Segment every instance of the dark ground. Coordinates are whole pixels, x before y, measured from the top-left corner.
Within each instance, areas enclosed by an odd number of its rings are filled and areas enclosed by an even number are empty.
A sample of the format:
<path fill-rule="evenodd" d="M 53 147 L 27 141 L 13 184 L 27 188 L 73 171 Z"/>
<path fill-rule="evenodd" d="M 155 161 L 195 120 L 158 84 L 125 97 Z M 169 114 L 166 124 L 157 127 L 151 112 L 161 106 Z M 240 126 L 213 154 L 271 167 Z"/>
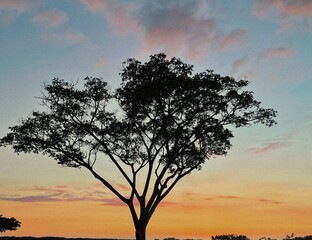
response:
<path fill-rule="evenodd" d="M 14 237 L 4 236 L 0 236 L 0 240 L 117 240 L 117 239 L 107 238 L 74 238 L 56 237 Z M 131 240 L 129 239 L 118 239 L 119 240 Z"/>

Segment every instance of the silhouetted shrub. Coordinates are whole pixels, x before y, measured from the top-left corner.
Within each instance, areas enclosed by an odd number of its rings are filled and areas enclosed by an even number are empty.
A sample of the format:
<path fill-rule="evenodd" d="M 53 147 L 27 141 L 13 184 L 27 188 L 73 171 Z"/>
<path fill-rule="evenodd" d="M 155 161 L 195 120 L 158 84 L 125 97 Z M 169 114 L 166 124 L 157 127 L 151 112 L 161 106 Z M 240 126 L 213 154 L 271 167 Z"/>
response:
<path fill-rule="evenodd" d="M 312 240 L 312 235 L 309 235 L 301 237 L 295 237 L 293 233 L 291 234 L 286 236 L 283 240 Z"/>
<path fill-rule="evenodd" d="M 212 236 L 212 240 L 249 240 L 249 238 L 247 236 L 243 235 L 215 235 L 217 236 Z"/>
<path fill-rule="evenodd" d="M 267 237 L 262 237 L 258 240 L 276 240 L 278 239 Z"/>
<path fill-rule="evenodd" d="M 11 231 L 15 231 L 19 226 L 20 228 L 21 223 L 19 221 L 12 217 L 10 218 L 3 217 L 3 215 L 0 215 L 0 232 Z"/>

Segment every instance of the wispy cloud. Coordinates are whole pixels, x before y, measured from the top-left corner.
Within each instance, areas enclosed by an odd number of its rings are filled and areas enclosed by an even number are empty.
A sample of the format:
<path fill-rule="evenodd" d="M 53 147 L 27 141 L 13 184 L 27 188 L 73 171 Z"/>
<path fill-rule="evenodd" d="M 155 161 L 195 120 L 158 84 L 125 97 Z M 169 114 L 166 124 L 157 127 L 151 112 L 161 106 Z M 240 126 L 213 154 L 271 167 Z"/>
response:
<path fill-rule="evenodd" d="M 276 11 L 278 15 L 278 32 L 282 32 L 286 30 L 290 27 L 291 23 L 302 20 L 307 20 L 312 25 L 312 0 L 298 0 L 294 1 L 278 0 L 257 0 L 253 9 L 253 13 L 260 18 L 264 18 L 269 17 L 272 12 Z"/>
<path fill-rule="evenodd" d="M 33 203 L 40 202 L 53 202 L 60 201 L 63 199 L 59 198 L 60 194 L 51 194 L 49 195 L 44 195 L 26 196 L 8 197 L 0 197 L 0 200 L 8 201 L 23 202 L 29 202 Z"/>
<path fill-rule="evenodd" d="M 97 59 L 97 60 L 95 64 L 95 67 L 98 68 L 100 68 L 106 65 L 107 62 L 106 59 L 102 58 L 101 58 Z"/>
<path fill-rule="evenodd" d="M 120 207 L 124 207 L 126 206 L 124 202 L 123 202 L 119 199 L 115 197 L 116 198 L 104 198 L 99 202 L 103 205 L 114 206 Z M 158 207 L 168 207 L 176 204 L 174 202 L 166 201 L 161 201 Z M 133 203 L 135 206 L 139 206 L 139 204 L 137 201 Z"/>
<path fill-rule="evenodd" d="M 125 36 L 131 35 L 139 38 L 142 42 L 139 55 L 148 55 L 155 52 L 163 51 L 170 55 L 174 55 L 178 56 L 183 55 L 195 59 L 200 59 L 207 56 L 212 51 L 221 50 L 229 50 L 239 46 L 245 46 L 248 41 L 248 35 L 246 30 L 238 29 L 228 33 L 224 33 L 220 28 L 219 23 L 217 18 L 208 15 L 209 6 L 206 1 L 197 1 L 193 0 L 185 1 L 151 1 L 138 4 L 108 0 L 107 1 L 93 0 L 82 0 L 86 7 L 92 14 L 103 14 L 108 21 L 114 33 L 118 35 Z"/>
<path fill-rule="evenodd" d="M 221 204 L 230 203 L 231 205 L 232 201 L 232 200 L 236 202 L 237 201 L 243 201 L 246 203 L 250 203 L 254 204 L 256 202 L 264 204 L 283 204 L 284 202 L 279 200 L 266 198 L 259 198 L 247 197 L 243 197 L 235 195 L 218 195 L 220 196 L 208 197 L 204 198 L 204 200 L 209 201 L 213 201 L 217 202 L 219 200 L 225 200 L 226 202 L 222 201 L 224 202 Z"/>
<path fill-rule="evenodd" d="M 76 186 L 67 186 L 63 185 L 59 186 L 35 186 L 23 188 L 17 190 L 17 194 L 13 195 L 6 195 L 4 194 L 0 195 L 0 201 L 23 202 L 31 203 L 35 204 L 39 203 L 56 202 L 92 202 L 99 205 L 106 205 L 111 206 L 124 207 L 125 205 L 120 199 L 116 197 L 105 188 L 101 185 L 95 184 L 86 189 Z M 167 207 L 175 204 L 174 202 L 168 201 L 162 201 L 158 207 Z M 127 185 L 119 184 L 115 184 L 116 188 L 122 191 L 130 190 Z M 139 207 L 139 203 L 136 200 L 135 205 Z"/>
<path fill-rule="evenodd" d="M 19 194 L 12 196 L 0 195 L 0 200 L 8 201 L 25 202 L 33 203 L 42 202 L 57 202 L 64 201 L 68 202 L 77 201 L 88 201 L 101 202 L 104 200 L 102 199 L 111 198 L 107 192 L 98 190 L 98 188 L 92 186 L 88 189 L 81 189 L 74 186 L 68 187 L 70 186 L 65 186 L 50 186 L 49 187 L 43 186 L 35 186 L 24 188 L 18 189 Z"/>
<path fill-rule="evenodd" d="M 232 195 L 220 195 L 222 196 L 217 196 L 217 198 L 222 199 L 241 199 L 241 197 L 240 196 Z"/>
<path fill-rule="evenodd" d="M 35 1 L 30 0 L 24 1 L 26 0 L 0 0 L 0 10 L 12 10 L 20 12 L 23 12 L 29 9 L 34 6 L 35 2 Z"/>
<path fill-rule="evenodd" d="M 213 200 L 234 200 L 243 199 L 243 197 L 236 195 L 217 195 L 219 196 L 204 197 L 204 200 L 212 201 Z"/>
<path fill-rule="evenodd" d="M 238 72 L 243 68 L 248 65 L 248 64 L 250 61 L 251 60 L 247 57 L 243 57 L 245 58 L 236 59 L 232 64 L 231 68 L 230 75 L 234 74 Z"/>
<path fill-rule="evenodd" d="M 262 203 L 269 204 L 281 204 L 284 202 L 270 199 L 258 199 L 257 201 Z"/>
<path fill-rule="evenodd" d="M 172 2 L 165 4 L 150 4 L 141 9 L 140 18 L 140 22 L 143 26 L 144 30 L 144 41 L 142 51 L 145 52 L 153 52 L 159 50 L 165 51 L 171 54 L 175 53 L 184 54 L 192 58 L 201 58 L 206 56 L 216 42 L 218 36 L 217 25 L 217 21 L 215 18 L 206 16 L 203 12 L 203 10 L 209 7 L 201 1 L 189 1 L 187 2 Z"/>
<path fill-rule="evenodd" d="M 122 191 L 129 191 L 130 189 L 129 185 L 128 185 L 117 183 L 118 184 L 114 184 L 114 185 L 116 188 L 121 190 Z"/>
<path fill-rule="evenodd" d="M 137 20 L 134 12 L 136 8 L 134 4 L 130 3 L 119 3 L 116 1 L 108 0 L 104 1 L 100 0 L 85 0 L 81 2 L 83 2 L 89 11 L 93 13 L 103 13 L 107 18 L 114 32 L 119 35 L 124 36 L 130 34 L 137 34 L 140 29 L 140 25 Z"/>
<path fill-rule="evenodd" d="M 35 1 L 31 0 L 25 1 L 27 0 L 0 0 L 0 25 L 2 25 L 6 26 L 12 23 L 15 19 L 17 17 L 23 13 L 30 10 L 36 6 Z"/>
<path fill-rule="evenodd" d="M 272 48 L 268 48 L 262 51 L 259 55 L 258 59 L 261 60 L 270 60 L 285 59 L 290 57 L 294 55 L 295 52 L 294 49 L 287 47 L 274 47 Z"/>
<path fill-rule="evenodd" d="M 38 24 L 52 28 L 55 28 L 65 23 L 68 19 L 65 13 L 61 11 L 55 10 L 49 10 L 51 11 L 46 11 L 42 12 L 37 15 L 33 17 L 33 21 Z"/>
<path fill-rule="evenodd" d="M 292 145 L 293 144 L 289 141 L 285 140 L 278 140 L 274 141 L 267 143 L 260 147 L 256 147 L 248 149 L 247 151 L 256 154 L 262 154 L 273 151 L 281 149 L 286 148 Z"/>
<path fill-rule="evenodd" d="M 100 200 L 101 204 L 111 206 L 124 207 L 125 205 L 126 204 L 119 199 L 117 198 L 104 198 L 106 199 L 102 199 L 101 202 Z"/>
<path fill-rule="evenodd" d="M 238 30 L 234 30 L 225 36 L 222 40 L 220 44 L 220 48 L 224 51 L 230 49 L 234 47 L 241 47 L 246 45 L 248 41 L 248 38 L 247 31 L 243 29 L 236 29 Z"/>

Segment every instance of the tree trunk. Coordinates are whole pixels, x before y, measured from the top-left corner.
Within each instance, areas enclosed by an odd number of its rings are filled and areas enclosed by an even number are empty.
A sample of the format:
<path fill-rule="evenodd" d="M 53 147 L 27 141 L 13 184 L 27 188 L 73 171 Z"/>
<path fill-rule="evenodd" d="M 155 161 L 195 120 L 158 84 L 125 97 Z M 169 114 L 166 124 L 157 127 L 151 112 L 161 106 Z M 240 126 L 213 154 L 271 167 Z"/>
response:
<path fill-rule="evenodd" d="M 147 223 L 141 221 L 134 227 L 136 228 L 135 230 L 136 232 L 135 231 L 136 235 L 136 240 L 146 240 L 146 231 Z"/>

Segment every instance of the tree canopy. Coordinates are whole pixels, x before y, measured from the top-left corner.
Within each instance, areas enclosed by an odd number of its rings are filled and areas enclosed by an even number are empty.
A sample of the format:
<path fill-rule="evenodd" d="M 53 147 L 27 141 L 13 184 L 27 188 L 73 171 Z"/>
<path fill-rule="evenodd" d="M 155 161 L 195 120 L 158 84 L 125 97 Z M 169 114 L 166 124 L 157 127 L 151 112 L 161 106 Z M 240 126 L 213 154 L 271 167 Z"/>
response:
<path fill-rule="evenodd" d="M 0 215 L 0 232 L 10 231 L 14 231 L 21 226 L 21 223 L 13 217 L 9 218 L 3 217 L 3 215 Z"/>
<path fill-rule="evenodd" d="M 44 110 L 34 111 L 31 116 L 21 120 L 20 124 L 9 128 L 11 132 L 1 139 L 1 145 L 12 145 L 15 152 L 42 153 L 56 160 L 59 164 L 71 167 L 82 167 L 87 169 L 122 201 L 129 206 L 136 230 L 136 239 L 144 239 L 146 226 L 159 203 L 164 199 L 177 183 L 181 179 L 195 170 L 200 170 L 205 161 L 214 156 L 225 155 L 231 147 L 232 127 L 247 127 L 257 122 L 270 126 L 275 124 L 276 110 L 262 108 L 259 101 L 253 99 L 253 92 L 245 90 L 249 82 L 245 80 L 237 80 L 228 76 L 223 77 L 210 70 L 204 72 L 193 74 L 193 66 L 182 62 L 179 58 L 166 59 L 166 55 L 162 53 L 150 56 L 149 61 L 143 63 L 135 59 L 129 59 L 123 63 L 121 74 L 122 81 L 119 88 L 112 91 L 103 79 L 90 77 L 85 78 L 84 84 L 69 82 L 56 78 L 49 84 L 44 85 L 44 92 L 41 98 Z M 131 189 L 126 196 L 107 178 L 105 169 L 97 169 L 98 161 L 108 161 L 114 164 Z M 135 207 L 135 201 L 139 201 L 139 212 Z"/>

